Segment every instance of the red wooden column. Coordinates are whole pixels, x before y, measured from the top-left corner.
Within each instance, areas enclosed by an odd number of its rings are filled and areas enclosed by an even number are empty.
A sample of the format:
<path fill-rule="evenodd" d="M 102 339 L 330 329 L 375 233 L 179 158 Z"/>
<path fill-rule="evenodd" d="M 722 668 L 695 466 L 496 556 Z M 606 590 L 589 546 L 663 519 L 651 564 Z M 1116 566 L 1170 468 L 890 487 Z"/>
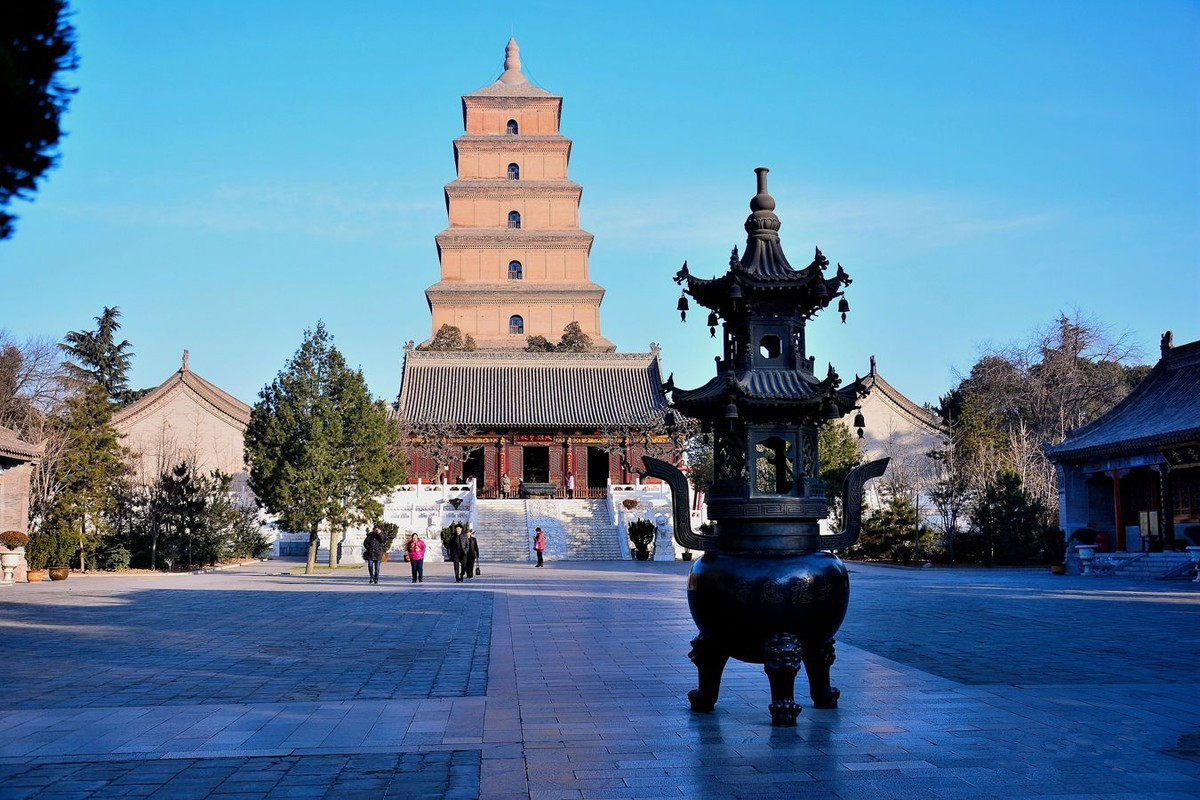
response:
<path fill-rule="evenodd" d="M 1126 539 L 1124 527 L 1122 520 L 1121 489 L 1120 484 L 1121 470 L 1113 470 L 1110 474 L 1113 480 L 1115 549 L 1119 551 L 1126 551 Z"/>

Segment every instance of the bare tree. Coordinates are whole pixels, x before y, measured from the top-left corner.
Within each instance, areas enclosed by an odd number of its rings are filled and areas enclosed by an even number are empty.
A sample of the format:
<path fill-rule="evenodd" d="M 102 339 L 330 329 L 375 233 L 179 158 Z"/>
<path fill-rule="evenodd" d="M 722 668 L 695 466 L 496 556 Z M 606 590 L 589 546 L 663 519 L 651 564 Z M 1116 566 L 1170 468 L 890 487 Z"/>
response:
<path fill-rule="evenodd" d="M 58 342 L 46 337 L 34 337 L 18 342 L 5 331 L 0 330 L 0 424 L 11 429 L 24 439 L 36 444 L 42 432 L 42 419 L 59 407 L 66 394 L 64 380 L 65 372 L 59 358 Z"/>
<path fill-rule="evenodd" d="M 963 470 L 970 490 L 978 493 L 1002 471 L 1016 472 L 1028 492 L 1051 508 L 1056 504 L 1057 488 L 1053 465 L 1045 458 L 1045 448 L 1059 443 L 1073 430 L 1096 419 L 1122 399 L 1145 373 L 1145 368 L 1134 365 L 1141 355 L 1128 333 L 1116 333 L 1095 319 L 1075 311 L 1070 318 L 1064 314 L 1051 324 L 1034 331 L 1027 339 L 1004 347 L 986 347 L 980 359 L 942 403 L 943 416 L 955 419 L 956 431 L 953 443 L 957 468 Z"/>

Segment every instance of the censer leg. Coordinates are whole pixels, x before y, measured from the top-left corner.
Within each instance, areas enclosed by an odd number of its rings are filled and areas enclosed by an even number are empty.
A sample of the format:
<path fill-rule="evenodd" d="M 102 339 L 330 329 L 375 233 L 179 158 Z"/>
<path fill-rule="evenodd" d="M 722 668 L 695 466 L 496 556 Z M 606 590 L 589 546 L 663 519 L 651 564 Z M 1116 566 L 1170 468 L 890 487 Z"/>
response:
<path fill-rule="evenodd" d="M 799 639 L 795 635 L 785 633 L 771 635 L 767 641 L 764 660 L 764 668 L 770 683 L 772 701 L 769 706 L 773 726 L 794 726 L 802 708 L 794 700 L 795 677 L 802 663 L 802 649 Z"/>
<path fill-rule="evenodd" d="M 804 665 L 808 678 L 811 698 L 816 709 L 837 709 L 840 691 L 830 686 L 830 669 L 835 660 L 835 640 L 831 638 L 826 642 L 809 644 L 804 647 Z"/>
<path fill-rule="evenodd" d="M 718 697 L 723 671 L 730 656 L 728 652 L 701 634 L 691 641 L 692 647 L 688 657 L 698 669 L 698 688 L 689 692 L 688 696 L 692 712 L 712 712 Z"/>

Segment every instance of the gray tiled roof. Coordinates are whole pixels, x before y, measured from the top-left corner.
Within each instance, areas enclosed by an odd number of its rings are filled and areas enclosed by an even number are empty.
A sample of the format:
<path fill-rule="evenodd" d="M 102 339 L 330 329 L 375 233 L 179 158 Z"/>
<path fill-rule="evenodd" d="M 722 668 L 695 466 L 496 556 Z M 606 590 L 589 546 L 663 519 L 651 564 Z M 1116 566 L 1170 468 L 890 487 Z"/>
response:
<path fill-rule="evenodd" d="M 409 350 L 406 354 L 397 416 L 415 422 L 441 421 L 474 427 L 559 428 L 593 428 L 641 422 L 660 416 L 666 408 L 657 356 L 653 353 L 595 353 L 573 354 L 510 352 L 438 352 Z"/>
<path fill-rule="evenodd" d="M 1104 454 L 1122 454 L 1192 441 L 1200 439 L 1200 340 L 1170 349 L 1142 382 L 1115 407 L 1095 421 L 1074 431 L 1061 443 L 1047 451 L 1053 461 L 1067 461 Z"/>
<path fill-rule="evenodd" d="M 0 426 L 0 457 L 21 461 L 28 461 L 36 459 L 40 454 L 40 448 L 20 439 L 15 432 L 8 428 Z"/>

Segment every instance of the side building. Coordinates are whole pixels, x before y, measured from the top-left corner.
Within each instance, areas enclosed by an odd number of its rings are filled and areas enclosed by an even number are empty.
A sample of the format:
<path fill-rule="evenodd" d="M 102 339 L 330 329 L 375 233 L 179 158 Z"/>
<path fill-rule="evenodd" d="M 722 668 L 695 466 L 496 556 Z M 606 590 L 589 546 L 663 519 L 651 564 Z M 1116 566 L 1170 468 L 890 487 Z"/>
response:
<path fill-rule="evenodd" d="M 873 355 L 870 360 L 870 373 L 861 380 L 868 393 L 859 403 L 865 423 L 861 442 L 865 460 L 869 461 L 886 456 L 892 458 L 882 480 L 873 482 L 868 489 L 867 503 L 869 507 L 878 508 L 883 503 L 879 493 L 890 484 L 904 489 L 915 498 L 918 513 L 924 523 L 940 523 L 939 514 L 927 496 L 942 466 L 929 454 L 946 448 L 950 432 L 935 411 L 917 404 L 884 379 L 877 367 L 876 360 Z M 850 426 L 850 416 L 839 421 Z"/>
<path fill-rule="evenodd" d="M 40 456 L 39 448 L 22 440 L 10 429 L 0 426 L 0 531 L 15 530 L 24 533 L 28 533 L 31 481 L 34 467 Z"/>
<path fill-rule="evenodd" d="M 245 504 L 252 501 L 244 455 L 244 436 L 251 410 L 249 406 L 190 370 L 188 351 L 184 350 L 180 368 L 156 388 L 129 406 L 114 414 L 112 425 L 123 437 L 122 444 L 133 451 L 133 479 L 144 486 L 154 483 L 162 473 L 185 461 L 191 463 L 201 474 L 218 470 L 233 477 L 232 489 Z"/>
<path fill-rule="evenodd" d="M 1106 533 L 1115 550 L 1132 552 L 1172 550 L 1189 544 L 1200 545 L 1200 340 L 1174 347 L 1170 331 L 1162 338 L 1161 357 L 1146 378 L 1119 403 L 1095 421 L 1072 432 L 1063 442 L 1049 449 L 1047 456 L 1057 465 L 1060 526 L 1069 534 L 1082 527 Z"/>

